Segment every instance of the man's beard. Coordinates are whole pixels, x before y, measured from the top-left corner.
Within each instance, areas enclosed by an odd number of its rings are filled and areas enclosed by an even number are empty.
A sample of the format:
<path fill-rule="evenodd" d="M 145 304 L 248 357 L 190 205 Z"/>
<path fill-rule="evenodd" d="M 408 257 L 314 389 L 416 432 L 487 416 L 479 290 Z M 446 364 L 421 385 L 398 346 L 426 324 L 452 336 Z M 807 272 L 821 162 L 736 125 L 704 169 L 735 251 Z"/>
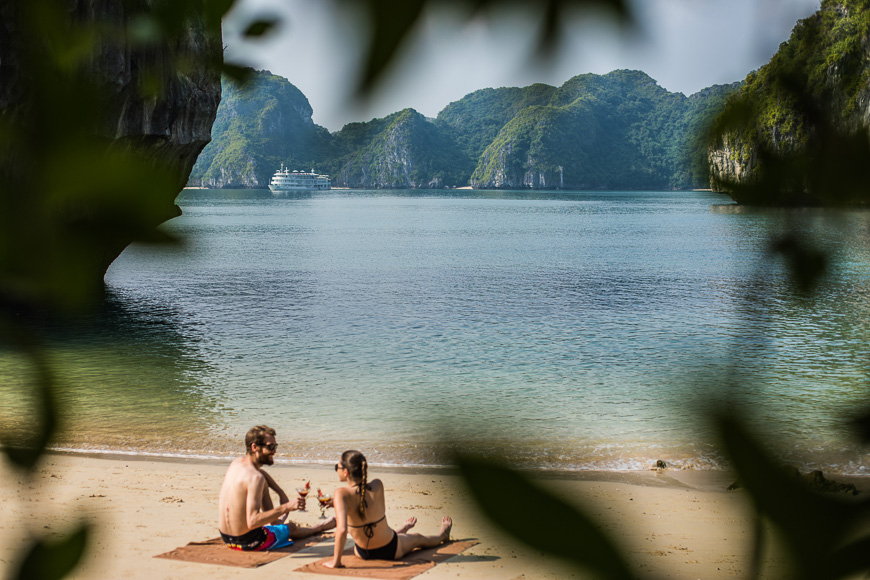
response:
<path fill-rule="evenodd" d="M 273 456 L 271 455 L 264 455 L 260 457 L 259 463 L 262 465 L 273 465 L 274 461 Z"/>

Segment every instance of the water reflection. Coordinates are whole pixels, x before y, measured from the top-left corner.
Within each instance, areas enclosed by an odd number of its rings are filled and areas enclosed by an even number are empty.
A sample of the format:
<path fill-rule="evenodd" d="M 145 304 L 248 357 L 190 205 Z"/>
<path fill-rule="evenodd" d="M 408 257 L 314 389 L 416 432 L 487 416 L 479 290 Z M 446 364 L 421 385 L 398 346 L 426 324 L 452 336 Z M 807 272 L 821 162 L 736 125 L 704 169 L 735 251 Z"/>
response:
<path fill-rule="evenodd" d="M 197 378 L 212 372 L 206 361 L 191 355 L 190 342 L 196 341 L 195 330 L 187 323 L 182 324 L 178 310 L 162 296 L 132 296 L 109 288 L 99 309 L 90 314 L 73 319 L 41 321 L 33 331 L 44 338 L 49 363 L 55 375 L 64 429 L 57 444 L 96 449 L 149 449 L 178 453 L 189 440 L 188 449 L 199 449 L 219 418 L 216 414 L 221 404 L 203 392 Z M 0 352 L 0 420 L 15 433 L 27 428 L 32 422 L 32 403 L 27 397 L 32 379 L 30 362 L 14 352 Z"/>
<path fill-rule="evenodd" d="M 279 199 L 266 190 L 220 191 L 188 190 L 180 200 L 184 214 L 166 226 L 188 241 L 181 252 L 142 246 L 128 248 L 106 276 L 111 292 L 103 313 L 85 329 L 55 329 L 54 351 L 65 361 L 82 441 L 166 449 L 188 447 L 195 452 L 235 452 L 246 429 L 257 422 L 275 425 L 292 458 L 333 460 L 351 441 L 375 461 L 439 462 L 439 444 L 448 437 L 483 450 L 509 446 L 516 462 L 541 467 L 637 467 L 666 453 L 669 463 L 704 466 L 717 462 L 701 412 L 735 401 L 756 412 L 759 425 L 814 450 L 813 462 L 843 447 L 836 419 L 864 396 L 869 317 L 867 213 L 855 212 L 834 223 L 814 211 L 785 213 L 712 208 L 722 195 L 680 192 L 328 191 L 294 199 Z M 795 226 L 830 250 L 833 266 L 813 299 L 793 292 L 784 265 L 767 252 L 769 236 Z M 856 458 L 854 445 L 844 455 L 843 464 Z"/>
<path fill-rule="evenodd" d="M 739 206 L 713 206 L 710 212 L 728 218 L 716 224 L 729 244 L 759 257 L 746 265 L 747 275 L 720 284 L 716 291 L 729 293 L 740 321 L 739 330 L 731 339 L 721 391 L 709 391 L 708 407 L 735 404 L 771 442 L 777 444 L 784 459 L 799 464 L 808 461 L 816 466 L 833 464 L 852 472 L 866 472 L 869 467 L 848 427 L 856 409 L 870 399 L 870 370 L 867 345 L 870 338 L 870 239 L 870 212 L 864 210 L 747 208 Z M 809 294 L 797 286 L 787 260 L 770 249 L 773 241 L 787 235 L 826 255 L 827 266 L 816 287 Z"/>

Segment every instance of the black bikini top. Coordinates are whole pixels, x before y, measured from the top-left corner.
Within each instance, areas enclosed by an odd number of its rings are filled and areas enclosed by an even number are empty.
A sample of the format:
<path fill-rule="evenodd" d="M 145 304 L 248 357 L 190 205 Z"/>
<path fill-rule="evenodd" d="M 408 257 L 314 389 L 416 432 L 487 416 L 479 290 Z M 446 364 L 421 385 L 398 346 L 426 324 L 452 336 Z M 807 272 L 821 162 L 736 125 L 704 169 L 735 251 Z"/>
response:
<path fill-rule="evenodd" d="M 355 528 L 363 528 L 364 535 L 368 538 L 372 538 L 374 534 L 374 527 L 379 523 L 385 519 L 386 515 L 379 519 L 379 520 L 369 523 L 355 526 L 348 524 L 348 527 Z"/>

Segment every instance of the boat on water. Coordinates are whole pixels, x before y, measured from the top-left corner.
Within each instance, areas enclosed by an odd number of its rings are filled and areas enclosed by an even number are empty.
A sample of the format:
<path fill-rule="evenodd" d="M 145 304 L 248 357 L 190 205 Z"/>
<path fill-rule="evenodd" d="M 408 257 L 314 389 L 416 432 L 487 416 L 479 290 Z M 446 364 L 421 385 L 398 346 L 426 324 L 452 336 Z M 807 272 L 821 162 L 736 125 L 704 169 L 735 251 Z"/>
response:
<path fill-rule="evenodd" d="M 313 169 L 309 172 L 294 170 L 292 171 L 282 163 L 281 167 L 273 176 L 268 187 L 274 193 L 288 191 L 330 190 L 330 181 L 328 175 L 316 174 Z"/>

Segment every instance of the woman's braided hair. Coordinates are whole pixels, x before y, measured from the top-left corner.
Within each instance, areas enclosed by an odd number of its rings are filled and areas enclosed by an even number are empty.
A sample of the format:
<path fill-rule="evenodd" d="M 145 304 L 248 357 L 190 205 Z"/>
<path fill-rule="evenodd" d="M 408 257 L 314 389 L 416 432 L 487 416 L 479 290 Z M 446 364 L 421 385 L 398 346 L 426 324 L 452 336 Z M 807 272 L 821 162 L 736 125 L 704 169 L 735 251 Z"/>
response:
<path fill-rule="evenodd" d="M 359 481 L 358 491 L 360 498 L 359 510 L 361 517 L 365 517 L 367 482 L 367 463 L 366 459 L 359 451 L 353 450 L 348 450 L 343 453 L 341 459 L 341 463 L 348 471 L 350 477 L 355 481 Z"/>

